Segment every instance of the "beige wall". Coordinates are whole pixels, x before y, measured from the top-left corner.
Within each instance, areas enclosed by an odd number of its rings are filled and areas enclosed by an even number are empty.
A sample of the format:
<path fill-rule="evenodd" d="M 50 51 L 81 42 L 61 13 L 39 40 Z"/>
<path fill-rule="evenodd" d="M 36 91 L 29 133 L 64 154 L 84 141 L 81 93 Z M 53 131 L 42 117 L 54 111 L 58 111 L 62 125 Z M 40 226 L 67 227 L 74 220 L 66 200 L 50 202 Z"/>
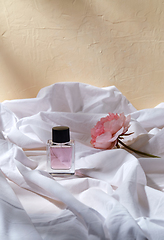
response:
<path fill-rule="evenodd" d="M 43 87 L 56 82 L 70 81 L 87 83 L 100 87 L 115 85 L 129 100 L 137 109 L 153 107 L 164 100 L 164 32 L 164 0 L 45 0 L 0 0 L 0 7 L 0 101 L 7 99 L 35 97 L 39 90 Z"/>

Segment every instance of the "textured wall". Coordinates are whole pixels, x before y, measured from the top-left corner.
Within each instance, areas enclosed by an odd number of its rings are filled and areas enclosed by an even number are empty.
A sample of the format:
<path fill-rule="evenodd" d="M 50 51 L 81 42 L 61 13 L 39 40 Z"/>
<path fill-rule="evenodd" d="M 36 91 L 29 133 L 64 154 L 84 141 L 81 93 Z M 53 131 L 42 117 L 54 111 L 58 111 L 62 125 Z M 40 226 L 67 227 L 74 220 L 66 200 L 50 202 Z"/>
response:
<path fill-rule="evenodd" d="M 73 0 L 0 0 L 0 101 L 7 99 L 20 98 L 35 97 L 40 88 L 56 82 L 68 81 L 72 81 L 88 83 L 100 87 L 115 85 L 129 100 L 138 109 L 153 107 L 164 100 L 163 90 L 164 86 L 164 4 L 163 0 Z"/>

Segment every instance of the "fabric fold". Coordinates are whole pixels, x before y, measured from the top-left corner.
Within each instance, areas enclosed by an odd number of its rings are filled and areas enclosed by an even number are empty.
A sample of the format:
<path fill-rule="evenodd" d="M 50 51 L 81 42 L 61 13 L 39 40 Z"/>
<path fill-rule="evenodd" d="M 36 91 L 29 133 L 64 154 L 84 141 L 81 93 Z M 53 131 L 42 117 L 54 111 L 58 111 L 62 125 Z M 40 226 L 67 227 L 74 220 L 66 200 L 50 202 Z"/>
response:
<path fill-rule="evenodd" d="M 3 240 L 27 239 L 50 240 L 54 239 L 105 240 L 135 239 L 140 240 L 153 239 L 163 240 L 164 232 L 164 214 L 163 210 L 164 196 L 164 183 L 163 179 L 164 169 L 164 153 L 163 149 L 164 131 L 164 112 L 163 103 L 159 104 L 156 108 L 137 110 L 115 86 L 100 88 L 80 83 L 64 83 L 60 82 L 41 89 L 36 98 L 5 101 L 0 104 L 0 177 L 1 183 L 0 202 L 1 210 L 0 215 L 1 227 L 0 235 Z M 90 131 L 101 117 L 106 117 L 109 112 L 118 113 L 123 113 L 127 116 L 131 115 L 130 127 L 127 133 L 134 133 L 125 137 L 122 141 L 135 149 L 160 156 L 158 159 L 144 157 L 124 148 L 107 150 L 93 148 L 90 143 L 91 137 Z M 47 171 L 46 165 L 47 161 L 46 150 L 47 140 L 51 138 L 51 128 L 59 125 L 66 125 L 70 128 L 71 136 L 75 141 L 75 161 L 76 175 L 67 177 L 52 177 Z"/>

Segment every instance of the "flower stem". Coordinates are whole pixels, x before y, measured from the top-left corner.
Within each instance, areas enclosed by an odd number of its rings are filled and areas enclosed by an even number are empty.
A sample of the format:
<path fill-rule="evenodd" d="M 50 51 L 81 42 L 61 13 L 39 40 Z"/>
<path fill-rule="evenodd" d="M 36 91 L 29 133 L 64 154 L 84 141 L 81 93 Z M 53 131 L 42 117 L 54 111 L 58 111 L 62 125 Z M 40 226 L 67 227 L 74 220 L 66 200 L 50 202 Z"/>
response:
<path fill-rule="evenodd" d="M 134 149 L 129 146 L 128 146 L 125 144 L 119 139 L 118 138 L 118 142 L 126 148 L 130 150 L 135 152 L 135 153 L 143 155 L 154 158 L 161 158 L 158 156 L 153 155 L 151 154 L 145 153 Z"/>

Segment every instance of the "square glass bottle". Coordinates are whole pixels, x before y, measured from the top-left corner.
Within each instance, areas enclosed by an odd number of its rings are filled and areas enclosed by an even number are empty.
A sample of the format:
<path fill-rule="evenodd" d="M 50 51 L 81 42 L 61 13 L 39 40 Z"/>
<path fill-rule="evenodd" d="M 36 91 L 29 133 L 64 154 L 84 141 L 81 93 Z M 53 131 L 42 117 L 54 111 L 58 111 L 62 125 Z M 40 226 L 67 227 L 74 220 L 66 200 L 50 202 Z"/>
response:
<path fill-rule="evenodd" d="M 56 127 L 52 127 L 52 140 L 48 140 L 47 145 L 47 170 L 50 174 L 54 175 L 59 174 L 73 174 L 75 173 L 74 156 L 74 141 L 70 140 L 70 136 L 69 127 L 65 126 L 60 126 Z"/>

